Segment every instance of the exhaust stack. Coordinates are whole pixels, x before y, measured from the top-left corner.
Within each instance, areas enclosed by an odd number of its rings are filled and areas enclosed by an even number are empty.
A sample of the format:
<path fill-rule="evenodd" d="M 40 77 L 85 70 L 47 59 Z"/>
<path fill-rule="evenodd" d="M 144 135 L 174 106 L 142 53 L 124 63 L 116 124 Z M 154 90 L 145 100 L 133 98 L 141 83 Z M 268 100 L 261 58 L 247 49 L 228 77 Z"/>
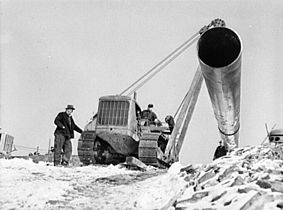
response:
<path fill-rule="evenodd" d="M 203 33 L 198 42 L 198 55 L 201 68 L 212 104 L 215 116 L 218 123 L 218 127 L 221 138 L 229 150 L 238 146 L 240 122 L 240 94 L 241 72 L 241 41 L 239 36 L 231 29 L 224 27 L 214 27 Z"/>

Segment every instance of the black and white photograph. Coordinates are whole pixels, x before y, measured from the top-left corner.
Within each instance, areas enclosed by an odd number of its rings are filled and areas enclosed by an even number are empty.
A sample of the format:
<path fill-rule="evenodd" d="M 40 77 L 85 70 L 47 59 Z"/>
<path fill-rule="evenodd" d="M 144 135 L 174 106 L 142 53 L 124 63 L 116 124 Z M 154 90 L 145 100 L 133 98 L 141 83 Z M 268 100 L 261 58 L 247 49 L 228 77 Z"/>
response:
<path fill-rule="evenodd" d="M 283 210 L 283 1 L 278 0 L 78 0 L 0 0 L 0 210 L 206 210 Z"/>

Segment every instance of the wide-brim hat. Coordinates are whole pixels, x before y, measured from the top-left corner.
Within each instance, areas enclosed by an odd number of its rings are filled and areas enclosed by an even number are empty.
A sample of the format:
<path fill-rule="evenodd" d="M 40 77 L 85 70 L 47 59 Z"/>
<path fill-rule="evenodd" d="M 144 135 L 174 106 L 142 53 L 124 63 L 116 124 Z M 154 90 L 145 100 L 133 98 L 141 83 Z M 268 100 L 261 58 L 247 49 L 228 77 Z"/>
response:
<path fill-rule="evenodd" d="M 69 109 L 75 110 L 74 106 L 72 105 L 67 105 L 66 110 Z"/>

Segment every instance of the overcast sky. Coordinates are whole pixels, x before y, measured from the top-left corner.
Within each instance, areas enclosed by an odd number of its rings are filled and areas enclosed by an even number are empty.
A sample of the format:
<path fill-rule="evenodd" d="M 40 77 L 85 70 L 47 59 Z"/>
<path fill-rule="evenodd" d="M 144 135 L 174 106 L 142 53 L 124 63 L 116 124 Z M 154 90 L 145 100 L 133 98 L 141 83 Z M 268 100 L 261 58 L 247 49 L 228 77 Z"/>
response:
<path fill-rule="evenodd" d="M 54 140 L 53 134 L 55 127 L 53 121 L 58 112 L 63 111 L 67 104 L 73 104 L 76 108 L 74 115 L 75 122 L 83 128 L 96 111 L 99 97 L 106 95 L 118 94 L 205 25 L 215 18 L 221 18 L 240 35 L 243 43 L 242 57 L 240 146 L 260 144 L 266 135 L 264 124 L 267 123 L 271 127 L 276 123 L 278 128 L 283 126 L 283 40 L 283 1 L 162 1 L 97 1 L 13 0 L 7 1 L 1 0 L 1 15 L 0 29 L 1 41 L 1 119 L 3 128 L 14 135 L 16 145 L 31 147 L 39 147 L 47 150 L 49 139 Z M 162 121 L 167 114 L 174 115 L 176 110 L 189 87 L 198 64 L 196 43 L 180 57 L 138 91 L 138 102 L 145 109 L 148 103 L 153 103 L 155 112 Z M 211 160 L 219 139 L 217 125 L 205 85 L 203 85 L 181 153 L 182 164 L 193 163 L 207 163 Z M 76 155 L 76 146 L 79 135 L 74 138 L 74 152 Z M 29 151 L 23 151 L 25 155 Z"/>

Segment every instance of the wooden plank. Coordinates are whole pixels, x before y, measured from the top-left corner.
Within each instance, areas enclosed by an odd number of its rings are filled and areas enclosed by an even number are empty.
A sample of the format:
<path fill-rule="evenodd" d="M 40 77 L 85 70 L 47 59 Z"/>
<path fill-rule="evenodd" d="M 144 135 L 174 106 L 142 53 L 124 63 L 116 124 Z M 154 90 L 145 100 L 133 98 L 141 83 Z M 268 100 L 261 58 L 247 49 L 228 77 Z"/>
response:
<path fill-rule="evenodd" d="M 136 166 L 137 167 L 145 170 L 147 167 L 147 165 L 143 163 L 143 162 L 136 158 L 131 156 L 127 156 L 129 157 L 126 157 L 126 165 L 132 166 Z"/>

